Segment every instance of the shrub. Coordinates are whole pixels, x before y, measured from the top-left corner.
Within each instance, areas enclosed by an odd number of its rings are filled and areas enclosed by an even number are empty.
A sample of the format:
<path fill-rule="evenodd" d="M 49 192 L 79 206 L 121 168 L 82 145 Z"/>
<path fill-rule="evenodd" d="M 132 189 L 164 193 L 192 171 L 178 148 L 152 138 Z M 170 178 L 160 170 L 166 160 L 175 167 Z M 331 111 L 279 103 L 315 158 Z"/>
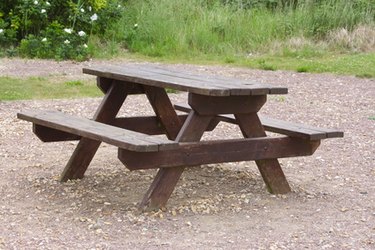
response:
<path fill-rule="evenodd" d="M 119 18 L 121 14 L 123 0 L 68 0 L 64 1 L 54 0 L 3 0 L 0 4 L 0 46 L 3 47 L 19 46 L 19 53 L 21 56 L 45 58 L 66 59 L 71 59 L 82 60 L 88 58 L 87 44 L 89 35 L 101 33 Z"/>

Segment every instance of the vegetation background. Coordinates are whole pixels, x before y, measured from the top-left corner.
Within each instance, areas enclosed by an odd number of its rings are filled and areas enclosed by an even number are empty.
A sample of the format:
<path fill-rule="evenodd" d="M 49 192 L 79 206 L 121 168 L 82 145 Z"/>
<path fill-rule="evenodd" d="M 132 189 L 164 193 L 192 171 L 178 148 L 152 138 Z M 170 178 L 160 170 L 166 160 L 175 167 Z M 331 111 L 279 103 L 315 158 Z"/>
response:
<path fill-rule="evenodd" d="M 0 57 L 52 58 L 59 60 L 71 59 L 80 61 L 92 58 L 105 58 L 122 57 L 171 62 L 179 62 L 201 64 L 226 64 L 271 70 L 283 69 L 301 72 L 328 72 L 340 74 L 347 74 L 371 78 L 375 77 L 375 0 L 190 0 L 53 0 L 1 0 L 0 5 Z M 13 80 L 3 78 L 2 82 Z"/>

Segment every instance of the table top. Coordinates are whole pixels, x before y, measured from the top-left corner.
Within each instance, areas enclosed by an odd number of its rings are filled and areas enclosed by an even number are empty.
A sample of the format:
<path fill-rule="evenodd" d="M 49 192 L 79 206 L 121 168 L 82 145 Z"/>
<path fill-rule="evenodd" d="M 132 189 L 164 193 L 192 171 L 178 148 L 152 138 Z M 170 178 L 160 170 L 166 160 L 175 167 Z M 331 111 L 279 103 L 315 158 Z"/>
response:
<path fill-rule="evenodd" d="M 146 85 L 164 88 L 168 88 L 180 91 L 184 91 L 201 95 L 218 96 L 234 96 L 255 95 L 278 94 L 287 94 L 288 91 L 286 87 L 282 87 L 256 82 L 249 80 L 239 79 L 219 76 L 215 76 L 207 74 L 198 74 L 176 69 L 167 69 L 161 66 L 151 66 L 147 65 L 131 66 L 126 65 L 124 66 L 101 66 L 86 68 L 83 69 L 83 73 L 94 75 L 101 77 Z"/>

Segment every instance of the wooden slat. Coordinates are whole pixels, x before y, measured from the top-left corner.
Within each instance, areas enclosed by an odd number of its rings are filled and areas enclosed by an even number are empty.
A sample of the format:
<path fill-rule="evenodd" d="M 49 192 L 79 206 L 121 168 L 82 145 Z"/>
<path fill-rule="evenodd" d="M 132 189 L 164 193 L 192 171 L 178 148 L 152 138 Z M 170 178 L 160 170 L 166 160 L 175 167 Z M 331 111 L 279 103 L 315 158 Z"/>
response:
<path fill-rule="evenodd" d="M 132 152 L 128 150 L 119 149 L 119 159 L 131 170 L 163 167 L 194 166 L 202 164 L 210 164 L 228 162 L 232 162 L 270 159 L 275 157 L 279 158 L 301 156 L 312 155 L 319 145 L 321 141 L 311 141 L 288 137 L 282 137 L 278 138 L 258 138 L 236 139 L 226 140 L 206 141 L 191 143 L 180 143 L 178 148 L 166 151 L 152 152 Z"/>
<path fill-rule="evenodd" d="M 87 119 L 77 117 L 54 111 L 26 111 L 18 114 L 18 118 L 32 122 L 39 125 L 59 130 L 95 140 L 105 142 L 121 148 L 131 150 L 144 152 L 145 151 L 159 151 L 159 146 L 165 144 L 166 147 L 176 145 L 176 143 L 171 141 L 162 139 L 131 131 L 122 129 L 109 125 Z"/>
<path fill-rule="evenodd" d="M 146 71 L 157 72 L 157 73 L 190 80 L 199 81 L 204 81 L 211 84 L 213 86 L 225 87 L 230 88 L 231 95 L 254 95 L 277 94 L 287 94 L 287 89 L 284 87 L 276 87 L 269 84 L 260 83 L 249 80 L 237 79 L 215 75 L 201 74 L 192 74 L 194 73 L 173 69 L 166 69 L 159 66 L 152 66 L 154 67 L 145 69 Z"/>
<path fill-rule="evenodd" d="M 255 160 L 256 164 L 259 170 L 269 192 L 275 194 L 284 194 L 292 191 L 284 174 L 280 164 L 277 158 L 272 158 L 276 156 L 276 151 L 270 158 Z M 248 114 L 235 114 L 236 119 L 243 135 L 243 136 L 247 138 L 266 137 L 266 133 L 263 127 L 257 114 L 255 113 L 250 113 Z M 278 150 L 286 151 L 288 149 L 280 147 Z"/>
<path fill-rule="evenodd" d="M 174 89 L 180 91 L 186 91 L 199 93 L 204 95 L 225 96 L 230 96 L 230 90 L 226 87 L 214 87 L 201 83 L 189 81 L 184 79 L 157 74 L 156 73 L 140 71 L 141 70 L 131 67 L 125 67 L 103 66 L 99 68 L 84 68 L 83 73 L 89 74 L 112 79 L 120 80 L 126 82 L 136 83 L 146 85 L 157 87 Z"/>
<path fill-rule="evenodd" d="M 167 94 L 165 89 L 156 87 L 148 86 L 143 86 L 144 91 L 157 117 L 161 124 L 165 129 L 168 139 L 173 140 L 175 139 L 183 124 L 176 112 Z"/>
<path fill-rule="evenodd" d="M 264 116 L 258 115 L 264 128 L 267 131 L 278 133 L 290 136 L 295 137 L 303 138 L 311 140 L 319 140 L 329 138 L 343 137 L 343 132 L 333 129 L 319 128 L 307 125 L 299 124 L 295 123 L 271 118 Z M 233 115 L 218 115 L 217 117 L 222 121 L 237 124 L 237 122 Z M 191 108 L 187 105 L 183 104 L 174 105 L 177 110 L 185 112 L 190 112 Z"/>
<path fill-rule="evenodd" d="M 134 131 L 145 134 L 151 135 L 155 135 L 166 134 L 166 129 L 162 126 L 160 122 L 156 116 L 138 116 L 134 117 L 120 117 L 116 118 L 114 122 L 110 125 Z M 212 131 L 216 127 L 219 122 L 219 119 L 213 119 L 205 131 Z M 177 115 L 182 123 L 187 119 L 187 115 Z"/>
<path fill-rule="evenodd" d="M 68 180 L 79 179 L 83 178 L 83 176 L 100 146 L 100 144 L 103 142 L 84 137 L 79 140 L 77 145 L 70 158 L 61 174 L 60 180 L 64 182 Z M 105 95 L 100 104 L 93 117 L 94 121 L 108 124 L 111 123 L 118 113 L 125 100 L 127 96 L 127 86 L 123 84 L 116 84 L 115 81 L 110 82 L 106 80 L 101 78 L 97 78 L 97 82 L 100 87 L 101 81 L 106 82 L 108 88 L 105 93 Z"/>
<path fill-rule="evenodd" d="M 195 75 L 181 71 L 174 71 L 151 66 L 122 66 L 100 66 L 102 67 L 90 68 L 83 68 L 84 73 L 113 79 L 164 88 L 170 88 L 181 91 L 186 91 L 197 94 L 217 96 L 242 95 L 253 95 L 276 94 L 287 94 L 287 88 L 268 85 L 239 79 L 218 77 L 213 78 L 203 74 L 199 74 Z"/>
<path fill-rule="evenodd" d="M 160 168 L 153 182 L 148 190 L 145 195 L 139 207 L 144 210 L 147 209 L 159 209 L 164 206 L 172 193 L 178 181 L 184 170 L 184 166 L 181 166 L 173 168 Z M 207 127 L 209 126 L 213 117 L 211 116 L 201 116 L 193 111 L 191 111 L 175 140 L 179 142 L 192 142 L 199 141 Z M 119 150 L 119 159 L 121 160 L 120 152 Z M 169 157 L 166 154 L 165 157 Z M 163 150 L 162 148 L 159 150 Z"/>

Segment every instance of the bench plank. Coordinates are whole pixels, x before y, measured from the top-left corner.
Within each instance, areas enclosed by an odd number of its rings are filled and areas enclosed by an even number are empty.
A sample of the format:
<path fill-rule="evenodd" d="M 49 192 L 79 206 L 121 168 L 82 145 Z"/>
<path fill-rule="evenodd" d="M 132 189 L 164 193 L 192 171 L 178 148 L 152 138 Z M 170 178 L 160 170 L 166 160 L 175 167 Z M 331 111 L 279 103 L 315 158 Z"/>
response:
<path fill-rule="evenodd" d="M 266 131 L 278 133 L 286 135 L 293 137 L 297 137 L 310 140 L 319 140 L 329 138 L 343 137 L 343 133 L 344 132 L 332 129 L 319 128 L 307 125 L 304 125 L 286 121 L 271 118 L 264 116 L 259 115 L 260 120 Z M 238 124 L 234 116 L 235 115 L 218 115 L 217 117 L 220 121 L 229 122 L 227 123 Z M 186 112 L 190 112 L 191 108 L 185 104 L 175 104 L 175 109 L 181 111 Z"/>
<path fill-rule="evenodd" d="M 155 137 L 132 131 L 123 129 L 113 126 L 98 122 L 83 118 L 81 118 L 55 111 L 26 111 L 17 114 L 18 118 L 46 127 L 59 130 L 84 137 L 99 141 L 102 141 L 115 146 L 133 151 L 142 152 L 155 152 L 159 150 L 159 146 L 163 145 L 164 148 L 170 146 L 172 147 L 178 143 L 166 139 Z"/>

